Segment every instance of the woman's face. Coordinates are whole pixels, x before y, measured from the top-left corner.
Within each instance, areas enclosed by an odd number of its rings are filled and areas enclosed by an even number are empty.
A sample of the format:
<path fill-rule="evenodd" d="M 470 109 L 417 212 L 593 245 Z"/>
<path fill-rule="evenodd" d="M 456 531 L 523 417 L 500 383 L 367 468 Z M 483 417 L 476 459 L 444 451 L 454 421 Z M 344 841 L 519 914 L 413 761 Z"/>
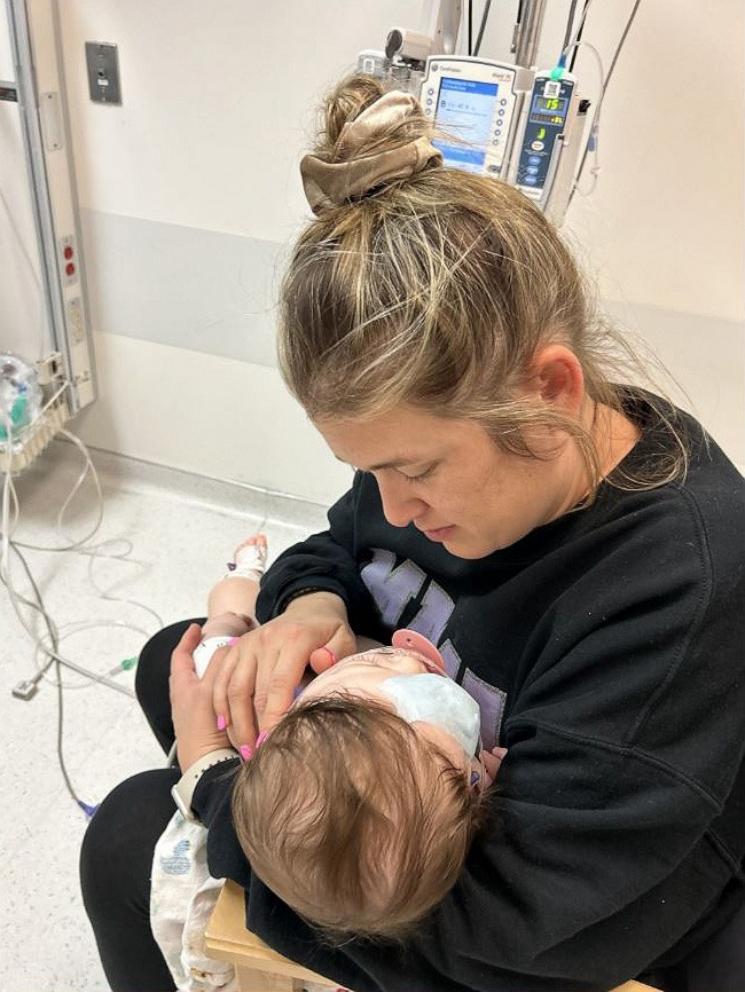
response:
<path fill-rule="evenodd" d="M 537 527 L 547 523 L 571 509 L 583 496 L 587 485 L 580 457 L 573 445 L 566 444 L 557 451 L 555 438 L 527 437 L 532 450 L 547 455 L 543 458 L 524 457 L 502 451 L 479 424 L 466 420 L 445 419 L 404 405 L 371 420 L 320 420 L 315 424 L 338 459 L 374 475 L 378 485 L 386 519 L 392 526 L 405 527 L 412 523 L 432 541 L 442 543 L 451 554 L 466 559 L 478 559 L 511 545 Z"/>

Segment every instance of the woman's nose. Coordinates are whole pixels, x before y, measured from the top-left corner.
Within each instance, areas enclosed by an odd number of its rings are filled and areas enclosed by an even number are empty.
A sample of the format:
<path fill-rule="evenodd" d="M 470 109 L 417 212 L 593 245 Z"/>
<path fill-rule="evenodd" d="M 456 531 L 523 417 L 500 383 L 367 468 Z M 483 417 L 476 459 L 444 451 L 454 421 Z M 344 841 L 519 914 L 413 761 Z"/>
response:
<path fill-rule="evenodd" d="M 392 526 L 405 527 L 422 514 L 427 505 L 420 499 L 407 491 L 403 487 L 410 484 L 403 480 L 399 482 L 390 480 L 382 481 L 379 477 L 377 480 L 385 517 Z"/>

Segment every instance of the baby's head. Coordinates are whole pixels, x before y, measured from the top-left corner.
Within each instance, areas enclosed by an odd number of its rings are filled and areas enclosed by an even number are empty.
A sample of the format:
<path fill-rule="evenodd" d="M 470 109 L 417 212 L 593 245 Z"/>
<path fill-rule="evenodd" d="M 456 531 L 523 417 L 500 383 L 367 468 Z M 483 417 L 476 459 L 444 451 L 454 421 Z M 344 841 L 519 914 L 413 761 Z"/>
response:
<path fill-rule="evenodd" d="M 449 679 L 434 648 L 423 653 L 405 648 L 381 648 L 348 657 L 312 681 L 235 779 L 233 815 L 239 840 L 256 874 L 288 904 L 328 934 L 403 938 L 446 895 L 459 876 L 472 839 L 488 816 L 483 790 L 487 777 L 479 756 L 478 707 L 462 688 Z"/>

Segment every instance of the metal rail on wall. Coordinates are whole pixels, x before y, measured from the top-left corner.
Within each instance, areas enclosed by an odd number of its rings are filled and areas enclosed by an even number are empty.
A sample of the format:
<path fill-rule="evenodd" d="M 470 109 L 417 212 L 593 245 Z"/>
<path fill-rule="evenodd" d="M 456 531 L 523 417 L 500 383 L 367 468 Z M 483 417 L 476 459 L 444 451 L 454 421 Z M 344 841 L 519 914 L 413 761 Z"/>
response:
<path fill-rule="evenodd" d="M 37 364 L 39 382 L 44 391 L 44 402 L 34 420 L 10 439 L 12 471 L 26 467 L 69 418 L 96 399 L 95 367 L 85 280 L 84 261 L 65 86 L 58 7 L 55 0 L 5 0 L 15 80 L 0 82 L 0 100 L 17 106 L 27 169 L 40 266 L 40 288 L 49 337 L 49 350 Z"/>

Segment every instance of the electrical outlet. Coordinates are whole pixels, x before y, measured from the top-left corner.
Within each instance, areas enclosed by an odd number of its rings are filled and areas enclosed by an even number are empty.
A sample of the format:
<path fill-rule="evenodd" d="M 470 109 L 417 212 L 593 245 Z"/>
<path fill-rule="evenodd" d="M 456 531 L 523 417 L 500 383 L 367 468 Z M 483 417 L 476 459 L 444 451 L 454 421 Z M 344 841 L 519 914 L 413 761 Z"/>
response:
<path fill-rule="evenodd" d="M 48 385 L 54 382 L 64 379 L 64 366 L 61 353 L 57 352 L 52 352 L 41 359 L 36 363 L 39 379 L 39 384 L 43 386 Z"/>

